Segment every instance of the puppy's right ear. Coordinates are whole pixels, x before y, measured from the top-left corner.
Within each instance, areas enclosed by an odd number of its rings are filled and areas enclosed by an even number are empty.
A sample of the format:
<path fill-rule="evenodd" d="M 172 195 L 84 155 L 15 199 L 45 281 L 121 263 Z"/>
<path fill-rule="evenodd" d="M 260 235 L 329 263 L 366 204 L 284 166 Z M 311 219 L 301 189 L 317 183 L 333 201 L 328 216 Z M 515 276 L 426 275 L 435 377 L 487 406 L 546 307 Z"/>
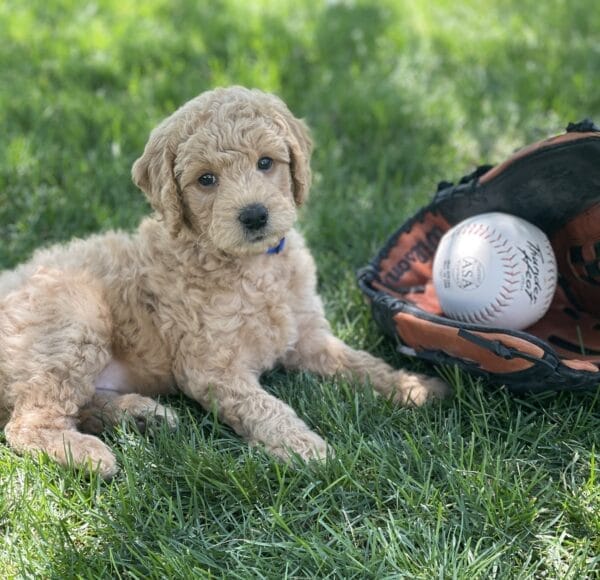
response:
<path fill-rule="evenodd" d="M 176 144 L 170 140 L 168 132 L 160 124 L 151 134 L 142 156 L 132 165 L 132 181 L 145 193 L 153 208 L 163 219 L 172 237 L 177 237 L 183 226 L 183 204 L 181 191 L 174 174 L 174 166 L 176 155 Z"/>

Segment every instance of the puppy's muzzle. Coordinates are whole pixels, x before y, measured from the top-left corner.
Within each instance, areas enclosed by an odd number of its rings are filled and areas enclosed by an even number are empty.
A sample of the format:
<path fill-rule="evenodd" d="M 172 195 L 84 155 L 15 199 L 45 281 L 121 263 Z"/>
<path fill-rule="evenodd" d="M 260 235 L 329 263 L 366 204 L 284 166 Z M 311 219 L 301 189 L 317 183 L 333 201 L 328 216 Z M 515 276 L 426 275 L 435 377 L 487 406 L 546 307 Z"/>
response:
<path fill-rule="evenodd" d="M 254 233 L 258 232 L 266 227 L 269 217 L 269 213 L 267 208 L 263 204 L 255 203 L 243 208 L 238 215 L 238 219 L 246 231 Z"/>

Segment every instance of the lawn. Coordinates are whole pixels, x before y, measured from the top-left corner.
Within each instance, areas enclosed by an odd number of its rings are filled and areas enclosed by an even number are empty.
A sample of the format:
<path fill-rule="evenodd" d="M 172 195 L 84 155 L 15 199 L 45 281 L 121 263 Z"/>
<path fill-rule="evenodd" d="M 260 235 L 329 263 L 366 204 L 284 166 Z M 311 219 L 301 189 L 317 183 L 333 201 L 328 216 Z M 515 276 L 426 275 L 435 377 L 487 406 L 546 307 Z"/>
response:
<path fill-rule="evenodd" d="M 130 170 L 154 125 L 186 100 L 215 85 L 242 84 L 277 92 L 312 128 L 315 142 L 313 191 L 299 222 L 320 267 L 319 284 L 334 331 L 352 345 L 377 353 L 393 364 L 447 374 L 455 388 L 452 398 L 417 410 L 396 408 L 359 385 L 276 371 L 263 378 L 268 390 L 287 402 L 336 449 L 336 457 L 324 465 L 289 467 L 248 446 L 196 404 L 180 396 L 167 399 L 183 419 L 175 436 L 162 429 L 143 435 L 125 426 L 107 437 L 122 467 L 111 483 L 63 470 L 47 459 L 17 456 L 0 440 L 0 576 L 4 578 L 484 578 L 594 578 L 600 576 L 600 473 L 597 463 L 600 426 L 600 391 L 516 397 L 451 369 L 427 368 L 403 357 L 381 336 L 356 285 L 355 274 L 408 216 L 429 199 L 440 180 L 455 180 L 483 162 L 497 163 L 519 146 L 562 131 L 569 121 L 600 117 L 600 13 L 594 0 L 363 1 L 221 0 L 97 0 L 3 0 L 0 13 L 0 267 L 9 268 L 27 257 L 35 247 L 110 228 L 133 229 L 150 208 L 130 181 Z"/>

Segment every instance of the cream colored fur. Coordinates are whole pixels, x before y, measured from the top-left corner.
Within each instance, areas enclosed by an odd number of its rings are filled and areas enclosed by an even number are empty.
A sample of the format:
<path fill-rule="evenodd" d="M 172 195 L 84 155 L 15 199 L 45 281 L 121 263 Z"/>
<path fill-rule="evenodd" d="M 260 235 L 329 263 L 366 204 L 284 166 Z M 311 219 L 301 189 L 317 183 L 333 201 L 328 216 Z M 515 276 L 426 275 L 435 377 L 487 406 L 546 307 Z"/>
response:
<path fill-rule="evenodd" d="M 29 262 L 0 276 L 0 427 L 4 425 L 7 442 L 18 451 L 45 451 L 62 463 L 97 468 L 104 477 L 112 476 L 117 468 L 113 453 L 95 434 L 129 414 L 141 422 L 159 416 L 175 428 L 177 416 L 150 397 L 181 390 L 207 409 L 215 408 L 221 419 L 252 444 L 259 444 L 278 457 L 325 458 L 329 447 L 286 404 L 264 391 L 259 381 L 261 373 L 279 364 L 290 369 L 304 369 L 326 376 L 338 374 L 372 384 L 378 392 L 402 404 L 422 404 L 428 397 L 444 395 L 447 386 L 439 380 L 393 368 L 365 352 L 354 350 L 332 335 L 316 290 L 315 264 L 300 234 L 293 229 L 297 207 L 305 201 L 310 183 L 311 140 L 307 129 L 276 96 L 236 87 L 207 92 L 187 103 L 153 130 L 142 157 L 133 165 L 133 181 L 146 193 L 155 211 L 133 234 L 110 232 L 38 251 Z M 240 212 L 259 203 L 269 215 L 249 230 L 240 220 Z M 285 236 L 285 246 L 279 254 L 266 253 Z M 257 167 L 260 158 L 272 159 L 272 167 Z"/>

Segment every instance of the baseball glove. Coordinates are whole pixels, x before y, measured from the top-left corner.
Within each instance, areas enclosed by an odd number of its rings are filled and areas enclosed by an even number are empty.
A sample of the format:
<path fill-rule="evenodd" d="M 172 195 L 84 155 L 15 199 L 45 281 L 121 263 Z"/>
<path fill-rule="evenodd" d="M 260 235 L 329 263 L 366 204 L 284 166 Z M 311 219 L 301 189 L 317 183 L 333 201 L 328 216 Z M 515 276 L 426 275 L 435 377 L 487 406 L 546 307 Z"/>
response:
<path fill-rule="evenodd" d="M 379 253 L 358 275 L 359 286 L 370 301 L 374 317 L 385 333 L 397 340 L 399 352 L 444 365 L 456 365 L 495 384 L 504 384 L 514 392 L 592 388 L 600 384 L 600 129 L 590 120 L 568 125 L 566 133 L 528 146 L 497 166 L 482 166 L 456 184 L 441 182 L 432 200 L 393 234 Z M 433 257 L 442 235 L 455 224 L 470 216 L 496 211 L 517 215 L 541 228 L 550 239 L 557 258 L 560 280 L 550 309 L 540 321 L 522 331 L 486 327 L 444 317 L 432 284 Z"/>

